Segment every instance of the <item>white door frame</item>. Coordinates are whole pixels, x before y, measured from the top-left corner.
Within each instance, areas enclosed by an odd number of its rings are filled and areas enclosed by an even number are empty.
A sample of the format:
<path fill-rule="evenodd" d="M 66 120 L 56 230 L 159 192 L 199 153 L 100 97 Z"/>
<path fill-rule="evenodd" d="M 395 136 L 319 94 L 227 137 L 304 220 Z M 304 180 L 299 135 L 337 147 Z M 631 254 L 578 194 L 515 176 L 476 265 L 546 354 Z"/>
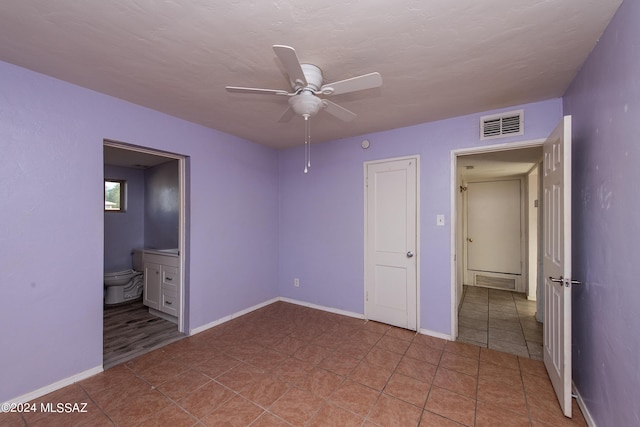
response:
<path fill-rule="evenodd" d="M 185 285 L 186 245 L 186 157 L 178 154 L 153 149 L 105 139 L 103 142 L 103 147 L 111 147 L 131 151 L 145 153 L 177 160 L 178 162 L 179 195 L 180 199 L 179 212 L 179 230 L 178 241 L 180 273 L 180 293 L 178 324 L 178 331 L 185 334 L 185 308 L 186 304 L 185 291 Z"/>
<path fill-rule="evenodd" d="M 540 250 L 541 238 L 541 221 L 542 215 L 539 214 L 538 206 L 541 206 L 541 177 L 540 172 L 542 168 L 541 163 L 539 162 L 527 172 L 527 195 L 526 222 L 527 244 L 527 299 L 535 302 L 537 307 L 537 296 L 538 280 L 540 276 L 541 269 L 540 265 L 542 258 Z M 535 185 L 532 192 L 532 181 Z M 531 178 L 534 173 L 535 179 Z M 532 223 L 532 219 L 536 220 Z"/>
<path fill-rule="evenodd" d="M 451 251 L 450 255 L 451 285 L 451 337 L 454 341 L 458 335 L 457 276 L 457 264 L 456 253 L 462 254 L 462 248 L 457 248 L 458 210 L 457 201 L 458 195 L 457 158 L 464 155 L 479 154 L 500 151 L 508 151 L 518 149 L 536 147 L 541 147 L 546 139 L 542 138 L 539 139 L 506 143 L 477 147 L 466 148 L 451 150 L 450 187 L 451 192 L 450 195 L 451 211 L 450 242 Z"/>
<path fill-rule="evenodd" d="M 367 208 L 368 204 L 367 177 L 367 169 L 368 165 L 395 161 L 412 159 L 416 161 L 416 249 L 415 253 L 416 261 L 416 323 L 417 331 L 420 332 L 420 282 L 420 262 L 421 256 L 420 239 L 421 235 L 420 230 L 420 158 L 419 154 L 407 156 L 381 159 L 377 160 L 363 162 L 363 181 L 364 203 L 364 262 L 363 266 L 364 272 L 363 292 L 364 312 L 365 319 L 368 319 L 366 299 L 366 294 L 367 290 L 366 285 L 368 277 L 367 272 L 368 259 L 367 250 L 368 211 Z"/>

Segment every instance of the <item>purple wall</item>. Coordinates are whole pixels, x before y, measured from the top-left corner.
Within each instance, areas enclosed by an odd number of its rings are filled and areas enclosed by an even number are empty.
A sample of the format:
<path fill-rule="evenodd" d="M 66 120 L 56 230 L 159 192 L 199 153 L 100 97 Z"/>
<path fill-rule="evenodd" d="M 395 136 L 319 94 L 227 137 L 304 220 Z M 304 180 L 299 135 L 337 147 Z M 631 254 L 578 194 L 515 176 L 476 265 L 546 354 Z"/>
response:
<path fill-rule="evenodd" d="M 573 378 L 577 388 L 597 425 L 625 426 L 640 425 L 640 318 L 638 311 L 640 300 L 638 249 L 640 234 L 640 196 L 635 186 L 639 173 L 640 155 L 640 2 L 625 0 L 564 97 L 564 111 L 573 116 L 573 276 L 584 284 L 573 289 Z"/>
<path fill-rule="evenodd" d="M 421 236 L 420 328 L 450 335 L 451 280 L 450 239 L 451 150 L 547 137 L 562 117 L 562 107 L 560 98 L 502 110 L 525 108 L 525 136 L 493 140 L 487 143 L 479 140 L 479 118 L 487 112 L 351 138 L 312 146 L 312 168 L 308 174 L 303 174 L 303 149 L 299 147 L 280 152 L 279 178 L 280 198 L 279 284 L 281 296 L 358 313 L 364 313 L 364 208 L 363 163 L 367 161 L 419 154 L 421 165 L 420 176 Z M 445 214 L 447 227 L 435 226 L 437 214 Z M 371 141 L 370 149 L 363 150 L 359 144 L 365 138 Z M 300 288 L 292 286 L 295 277 L 300 278 Z"/>
<path fill-rule="evenodd" d="M 0 401 L 13 398 L 102 364 L 102 287 L 86 287 L 87 282 L 101 283 L 103 271 L 103 139 L 115 140 L 189 156 L 190 231 L 189 260 L 189 326 L 193 329 L 280 295 L 353 312 L 363 313 L 363 230 L 364 224 L 363 161 L 421 154 L 421 328 L 450 334 L 450 150 L 487 144 L 478 141 L 478 121 L 483 113 L 315 145 L 311 173 L 302 174 L 302 147 L 279 152 L 14 66 L 0 62 L 0 79 L 3 89 L 0 99 L 0 201 L 0 278 L 5 296 L 0 303 L 0 323 L 6 327 L 0 338 Z M 546 137 L 562 116 L 560 99 L 525 105 L 526 135 L 516 140 Z M 60 205 L 56 188 L 65 188 L 75 196 Z M 435 227 L 435 214 L 445 214 L 448 227 Z M 372 140 L 369 150 L 359 148 L 363 137 Z M 293 288 L 293 277 L 300 277 L 301 288 Z"/>
<path fill-rule="evenodd" d="M 179 222 L 180 198 L 178 160 L 173 160 L 148 169 L 144 171 L 145 186 L 144 191 L 144 244 L 144 248 L 160 249 L 179 248 Z"/>
<path fill-rule="evenodd" d="M 144 246 L 144 170 L 138 169 L 106 165 L 104 165 L 104 177 L 106 178 L 126 180 L 127 206 L 126 212 L 121 213 L 111 212 L 104 212 L 104 272 L 110 272 L 119 271 L 132 268 L 131 250 L 135 248 L 140 248 Z"/>
<path fill-rule="evenodd" d="M 11 399 L 102 365 L 102 286 L 86 286 L 103 281 L 103 138 L 190 156 L 190 193 L 191 201 L 189 263 L 189 326 L 195 328 L 277 296 L 278 153 L 273 150 L 215 131 L 5 63 L 0 62 L 0 198 L 0 281 L 3 297 L 0 301 L 0 379 L 0 401 Z M 60 202 L 60 188 L 71 196 Z"/>

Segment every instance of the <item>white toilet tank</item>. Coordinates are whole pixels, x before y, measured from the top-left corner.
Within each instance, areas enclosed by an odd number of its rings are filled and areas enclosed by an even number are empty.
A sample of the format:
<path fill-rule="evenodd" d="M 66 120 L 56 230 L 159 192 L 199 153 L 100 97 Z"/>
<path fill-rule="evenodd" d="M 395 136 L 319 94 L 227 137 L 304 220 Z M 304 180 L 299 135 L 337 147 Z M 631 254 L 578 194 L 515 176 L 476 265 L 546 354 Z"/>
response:
<path fill-rule="evenodd" d="M 143 249 L 133 249 L 132 254 L 132 266 L 135 271 L 142 272 L 144 271 L 143 253 Z"/>

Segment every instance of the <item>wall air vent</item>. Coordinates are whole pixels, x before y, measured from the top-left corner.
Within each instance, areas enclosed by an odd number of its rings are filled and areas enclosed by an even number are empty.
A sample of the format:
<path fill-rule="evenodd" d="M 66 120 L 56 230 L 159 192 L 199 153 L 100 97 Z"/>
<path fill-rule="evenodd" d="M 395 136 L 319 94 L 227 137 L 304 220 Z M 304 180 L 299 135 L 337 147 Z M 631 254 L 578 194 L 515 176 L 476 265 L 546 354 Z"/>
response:
<path fill-rule="evenodd" d="M 493 115 L 484 116 L 480 118 L 480 139 L 483 140 L 513 136 L 524 135 L 524 110 L 519 110 Z"/>
<path fill-rule="evenodd" d="M 502 289 L 515 290 L 516 288 L 516 281 L 514 278 L 504 277 L 496 277 L 487 275 L 475 274 L 475 285 L 477 286 Z"/>

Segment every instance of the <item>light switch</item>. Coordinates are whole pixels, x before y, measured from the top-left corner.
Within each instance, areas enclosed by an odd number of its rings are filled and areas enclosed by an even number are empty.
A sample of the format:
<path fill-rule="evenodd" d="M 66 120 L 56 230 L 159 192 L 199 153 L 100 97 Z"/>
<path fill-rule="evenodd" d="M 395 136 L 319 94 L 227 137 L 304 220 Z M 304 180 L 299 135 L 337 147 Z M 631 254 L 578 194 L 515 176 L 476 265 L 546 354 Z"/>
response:
<path fill-rule="evenodd" d="M 444 226 L 445 224 L 445 216 L 441 214 L 438 214 L 436 217 L 436 225 L 439 226 Z"/>

